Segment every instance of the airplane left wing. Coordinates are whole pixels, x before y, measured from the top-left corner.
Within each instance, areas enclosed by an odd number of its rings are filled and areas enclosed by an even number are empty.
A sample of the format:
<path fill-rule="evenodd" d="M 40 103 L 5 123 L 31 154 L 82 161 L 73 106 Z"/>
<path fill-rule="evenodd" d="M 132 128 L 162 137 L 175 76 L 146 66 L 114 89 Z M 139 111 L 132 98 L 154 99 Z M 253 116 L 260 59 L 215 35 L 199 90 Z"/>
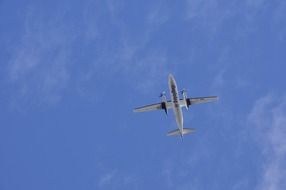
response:
<path fill-rule="evenodd" d="M 216 101 L 218 100 L 218 97 L 216 96 L 211 96 L 207 97 L 203 97 L 189 98 L 191 104 L 195 104 L 204 103 Z"/>
<path fill-rule="evenodd" d="M 218 99 L 218 97 L 216 96 L 209 96 L 207 97 L 200 97 L 190 98 L 186 98 L 186 100 L 182 99 L 180 99 L 180 106 L 182 107 L 189 106 L 193 104 L 207 103 L 210 102 L 217 101 Z"/>
<path fill-rule="evenodd" d="M 144 112 L 156 110 L 161 110 L 165 108 L 161 107 L 164 105 L 161 103 L 155 103 L 157 104 L 153 104 L 140 107 L 134 109 L 133 111 L 136 112 Z M 173 106 L 172 105 L 171 101 L 167 101 L 169 102 L 166 102 L 166 108 L 169 109 Z"/>

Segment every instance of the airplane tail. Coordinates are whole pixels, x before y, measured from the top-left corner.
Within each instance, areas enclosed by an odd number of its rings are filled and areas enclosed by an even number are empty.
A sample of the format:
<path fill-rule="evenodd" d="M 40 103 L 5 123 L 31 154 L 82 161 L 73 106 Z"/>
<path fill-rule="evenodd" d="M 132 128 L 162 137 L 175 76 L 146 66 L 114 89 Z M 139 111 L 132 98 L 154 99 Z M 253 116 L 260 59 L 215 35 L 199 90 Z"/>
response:
<path fill-rule="evenodd" d="M 195 132 L 195 129 L 193 128 L 183 128 L 182 135 L 180 130 L 181 129 L 178 129 L 168 132 L 167 136 L 176 136 L 181 135 L 181 136 L 184 135 L 189 134 Z"/>

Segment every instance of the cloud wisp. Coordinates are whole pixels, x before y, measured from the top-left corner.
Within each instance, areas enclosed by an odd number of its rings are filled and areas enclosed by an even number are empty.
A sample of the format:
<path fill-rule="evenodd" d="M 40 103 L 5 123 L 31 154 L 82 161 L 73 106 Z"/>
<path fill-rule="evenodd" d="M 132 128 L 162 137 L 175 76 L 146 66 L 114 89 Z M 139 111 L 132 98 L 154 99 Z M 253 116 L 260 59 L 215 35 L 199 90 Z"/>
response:
<path fill-rule="evenodd" d="M 257 100 L 252 110 L 249 115 L 249 119 L 250 123 L 254 126 L 257 133 L 257 142 L 261 149 L 264 161 L 262 167 L 263 173 L 261 174 L 261 178 L 260 182 L 257 186 L 257 190 L 277 190 L 286 188 L 286 184 L 284 178 L 286 175 L 286 140 L 285 136 L 286 132 L 286 97 L 281 98 L 269 95 Z"/>
<path fill-rule="evenodd" d="M 12 54 L 10 63 L 8 65 L 8 79 L 11 86 L 12 90 L 18 92 L 11 96 L 13 107 L 18 107 L 18 108 L 27 104 L 31 104 L 41 105 L 46 103 L 51 104 L 57 103 L 62 97 L 62 92 L 67 85 L 71 74 L 68 71 L 68 65 L 70 60 L 71 50 L 70 46 L 75 37 L 69 32 L 67 35 L 68 28 L 61 24 L 60 19 L 51 18 L 46 20 L 39 9 L 29 8 L 25 19 L 25 27 L 20 41 Z"/>
<path fill-rule="evenodd" d="M 150 5 L 151 8 L 149 9 L 141 15 L 130 20 L 130 11 L 126 11 L 127 7 L 124 2 L 114 4 L 113 1 L 109 1 L 105 4 L 95 2 L 91 2 L 84 8 L 84 19 L 85 27 L 88 31 L 85 35 L 84 39 L 87 39 L 92 42 L 92 46 L 89 41 L 87 42 L 94 51 L 95 56 L 91 56 L 89 62 L 89 68 L 86 74 L 90 80 L 101 74 L 97 71 L 103 71 L 107 80 L 114 76 L 118 76 L 131 85 L 136 91 L 140 91 L 144 93 L 147 89 L 151 89 L 161 84 L 162 78 L 167 76 L 168 71 L 167 56 L 165 51 L 163 48 L 155 47 L 150 48 L 149 45 L 153 38 L 153 33 L 157 28 L 168 20 L 168 6 L 161 8 L 160 4 Z M 101 11 L 95 12 L 94 9 L 99 6 L 105 7 Z M 107 15 L 104 18 L 104 25 L 100 19 L 103 15 Z M 81 83 L 89 81 L 82 81 Z"/>

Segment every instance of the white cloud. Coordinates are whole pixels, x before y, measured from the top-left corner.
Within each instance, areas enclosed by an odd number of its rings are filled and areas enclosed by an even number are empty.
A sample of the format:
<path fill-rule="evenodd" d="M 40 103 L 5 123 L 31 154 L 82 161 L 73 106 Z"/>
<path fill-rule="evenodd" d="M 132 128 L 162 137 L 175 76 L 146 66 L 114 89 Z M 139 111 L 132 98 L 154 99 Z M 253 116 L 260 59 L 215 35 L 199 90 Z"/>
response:
<path fill-rule="evenodd" d="M 111 0 L 105 5 L 100 5 L 104 7 L 101 11 L 108 16 L 105 17 L 106 22 L 101 28 L 99 23 L 102 22 L 97 18 L 101 18 L 103 13 L 96 13 L 94 11 L 98 5 L 97 3 L 90 3 L 88 7 L 85 8 L 84 13 L 85 27 L 88 31 L 85 38 L 93 41 L 96 56 L 91 57 L 89 68 L 92 68 L 82 74 L 88 76 L 88 81 L 95 78 L 103 72 L 106 79 L 116 76 L 119 77 L 124 81 L 130 84 L 131 87 L 144 93 L 148 88 L 148 92 L 157 86 L 165 82 L 168 72 L 167 56 L 165 50 L 161 48 L 147 48 L 148 44 L 152 39 L 152 35 L 155 28 L 167 21 L 168 17 L 168 10 L 167 6 L 161 6 L 162 3 L 156 4 L 151 6 L 150 10 L 147 10 L 144 14 L 137 18 L 138 22 L 136 24 L 133 22 L 128 22 L 120 16 L 126 10 L 124 2 L 113 4 L 113 0 Z M 79 87 L 81 92 L 85 91 L 82 87 L 86 81 L 81 81 Z M 142 30 L 133 29 L 136 27 L 142 28 Z M 117 32 L 110 32 L 111 29 Z"/>
<path fill-rule="evenodd" d="M 206 29 L 208 34 L 211 36 L 221 29 L 221 28 L 225 21 L 233 17 L 237 12 L 234 3 L 228 4 L 224 6 L 221 5 L 219 1 L 215 0 L 203 0 L 205 1 L 197 0 L 186 0 L 185 20 L 192 22 L 195 22 L 194 26 L 199 27 L 197 26 L 202 27 L 201 30 L 205 28 Z"/>
<path fill-rule="evenodd" d="M 163 3 L 153 4 L 140 18 L 139 26 L 143 30 L 134 30 L 134 22 L 129 23 L 119 15 L 126 11 L 125 2 L 118 3 L 112 0 L 106 2 L 94 1 L 89 1 L 82 5 L 82 12 L 78 21 L 82 21 L 82 23 L 69 23 L 69 9 L 57 9 L 53 14 L 43 11 L 43 7 L 36 4 L 26 10 L 25 27 L 18 44 L 14 49 L 12 56 L 7 68 L 8 78 L 8 82 L 10 86 L 12 106 L 20 110 L 21 108 L 38 105 L 43 106 L 54 105 L 60 102 L 63 97 L 65 90 L 71 85 L 76 89 L 71 89 L 83 96 L 98 100 L 106 89 L 95 90 L 94 86 L 97 85 L 99 80 L 108 80 L 114 77 L 119 77 L 125 82 L 129 83 L 132 89 L 144 92 L 148 92 L 164 82 L 165 83 L 168 72 L 167 57 L 164 49 L 158 48 L 154 48 L 150 49 L 146 48 L 151 40 L 154 29 L 164 23 L 168 18 L 168 6 Z M 76 58 L 83 58 L 84 62 L 79 70 L 72 70 L 75 64 L 79 64 Z M 79 46 L 84 52 L 74 54 L 74 52 Z"/>
<path fill-rule="evenodd" d="M 279 19 L 278 20 L 281 24 L 281 38 L 283 38 L 283 31 L 285 31 L 285 28 L 283 24 L 285 19 L 284 13 L 285 11 L 285 1 L 274 2 L 265 0 L 239 0 L 227 1 L 223 2 L 218 0 L 185 0 L 186 4 L 185 15 L 184 19 L 188 21 L 195 24 L 192 25 L 196 27 L 200 27 L 200 31 L 206 31 L 211 37 L 215 34 L 219 34 L 221 30 L 225 30 L 224 25 L 229 23 L 229 21 L 233 23 L 232 27 L 238 29 L 237 33 L 233 33 L 234 37 L 243 38 L 249 34 L 255 33 L 259 28 L 261 16 L 263 14 L 267 14 L 268 18 L 272 19 L 272 16 L 278 15 Z"/>
<path fill-rule="evenodd" d="M 116 169 L 114 169 L 101 175 L 97 181 L 97 187 L 101 189 L 116 189 L 126 187 L 132 187 L 136 189 L 137 187 L 137 181 L 135 177 L 135 176 L 122 172 Z"/>
<path fill-rule="evenodd" d="M 112 181 L 115 177 L 116 171 L 114 170 L 109 173 L 107 173 L 101 176 L 99 180 L 98 185 L 99 186 L 101 187 L 107 185 L 111 185 L 109 184 L 113 182 Z"/>
<path fill-rule="evenodd" d="M 26 103 L 39 105 L 46 104 L 53 104 L 57 102 L 61 99 L 63 90 L 66 86 L 70 77 L 67 67 L 69 63 L 70 59 L 69 59 L 71 52 L 70 46 L 75 36 L 71 32 L 67 33 L 68 29 L 64 26 L 60 20 L 62 15 L 58 15 L 59 19 L 54 18 L 48 19 L 43 16 L 40 9 L 31 8 L 27 10 L 27 14 L 25 20 L 25 28 L 17 47 L 15 47 L 11 60 L 8 66 L 8 79 L 13 91 L 12 100 L 12 104 L 17 108 L 25 105 Z"/>
<path fill-rule="evenodd" d="M 274 12 L 274 22 L 276 25 L 278 29 L 277 30 L 278 36 L 281 41 L 285 41 L 286 37 L 286 21 L 285 17 L 286 7 L 286 2 L 284 1 L 279 1 L 281 2 L 277 5 L 277 9 Z"/>
<path fill-rule="evenodd" d="M 285 136 L 286 132 L 286 97 L 281 98 L 269 95 L 257 100 L 249 116 L 249 121 L 255 128 L 257 132 L 257 143 L 261 149 L 264 161 L 263 167 L 263 171 L 260 182 L 257 187 L 257 190 L 278 190 L 286 188 L 286 183 L 284 179 L 286 175 L 286 140 Z"/>
<path fill-rule="evenodd" d="M 152 7 L 147 15 L 147 23 L 153 26 L 154 28 L 154 26 L 163 24 L 168 21 L 168 20 L 170 16 L 169 8 L 168 4 L 164 1 L 157 1 L 155 5 Z"/>

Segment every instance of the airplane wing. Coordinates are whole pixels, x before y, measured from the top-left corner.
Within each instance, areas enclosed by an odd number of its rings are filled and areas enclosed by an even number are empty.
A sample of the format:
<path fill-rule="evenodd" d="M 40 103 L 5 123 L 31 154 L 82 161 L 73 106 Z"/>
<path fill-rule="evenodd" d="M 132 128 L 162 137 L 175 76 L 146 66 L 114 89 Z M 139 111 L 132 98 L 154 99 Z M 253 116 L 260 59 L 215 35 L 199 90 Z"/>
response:
<path fill-rule="evenodd" d="M 210 96 L 208 97 L 201 97 L 191 98 L 187 98 L 186 101 L 184 99 L 180 99 L 180 105 L 181 107 L 185 107 L 187 102 L 188 105 L 203 103 L 211 102 L 219 100 L 218 99 L 218 97 L 216 96 Z"/>
<path fill-rule="evenodd" d="M 218 100 L 218 97 L 216 96 L 210 96 L 206 97 L 201 97 L 191 98 L 187 98 L 189 99 L 191 104 L 195 104 L 204 103 L 216 101 Z"/>
<path fill-rule="evenodd" d="M 133 111 L 136 112 L 144 112 L 156 110 L 160 110 L 163 109 L 162 104 L 163 103 L 155 103 L 157 104 L 153 104 L 140 107 L 134 109 Z M 171 101 L 167 101 L 166 108 L 167 106 L 167 110 L 168 109 L 172 108 L 172 104 Z"/>

